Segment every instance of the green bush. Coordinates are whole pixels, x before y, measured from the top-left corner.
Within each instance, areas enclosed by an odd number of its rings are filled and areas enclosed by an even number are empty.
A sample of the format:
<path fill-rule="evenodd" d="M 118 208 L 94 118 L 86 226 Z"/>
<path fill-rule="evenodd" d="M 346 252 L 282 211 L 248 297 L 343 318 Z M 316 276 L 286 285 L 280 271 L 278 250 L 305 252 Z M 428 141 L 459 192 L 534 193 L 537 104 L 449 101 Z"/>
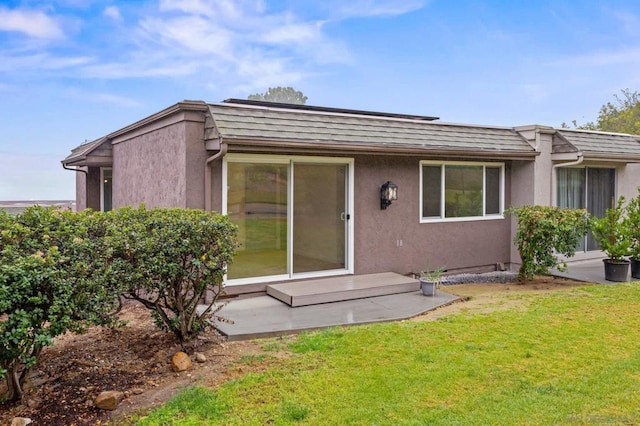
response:
<path fill-rule="evenodd" d="M 124 282 L 128 285 L 123 297 L 135 300 L 152 310 L 157 324 L 173 333 L 183 342 L 192 338 L 206 326 L 210 320 L 223 319 L 216 315 L 218 297 L 223 293 L 223 280 L 227 265 L 232 261 L 236 246 L 236 229 L 226 217 L 216 213 L 185 209 L 160 209 L 146 210 L 142 208 L 124 208 L 110 213 L 109 229 L 107 233 L 109 255 L 105 275 L 106 279 Z M 209 303 L 199 311 L 195 308 L 206 298 L 210 298 Z M 110 282 L 108 286 L 113 287 L 116 283 Z"/>
<path fill-rule="evenodd" d="M 560 254 L 569 257 L 574 256 L 578 239 L 584 237 L 590 228 L 590 217 L 587 211 L 583 209 L 572 209 L 544 206 L 524 206 L 510 209 L 506 212 L 512 214 L 517 218 L 518 229 L 514 239 L 521 258 L 521 265 L 518 276 L 519 281 L 524 281 L 533 278 L 535 274 L 547 274 L 550 268 L 566 269 L 566 263 L 558 259 Z"/>
<path fill-rule="evenodd" d="M 4 398 L 12 402 L 22 397 L 22 385 L 43 347 L 52 344 L 53 338 L 68 331 L 81 332 L 90 324 L 111 324 L 114 320 L 112 313 L 118 306 L 118 290 L 104 288 L 96 279 L 97 272 L 95 265 L 99 251 L 100 240 L 93 238 L 93 228 L 100 222 L 89 213 L 73 213 L 52 208 L 32 207 L 14 217 L 0 212 L 0 377 L 6 377 L 8 391 Z"/>
<path fill-rule="evenodd" d="M 629 222 L 626 216 L 626 211 L 623 206 L 625 198 L 621 196 L 614 207 L 607 209 L 604 217 L 594 219 L 592 225 L 593 236 L 600 246 L 600 249 L 605 252 L 609 259 L 614 262 L 624 262 L 627 256 L 631 254 L 630 252 L 633 242 L 628 230 Z"/>
<path fill-rule="evenodd" d="M 0 378 L 6 378 L 8 391 L 4 398 L 12 402 L 21 398 L 24 381 L 37 360 L 42 348 L 53 343 L 53 338 L 67 332 L 82 332 L 90 325 L 112 325 L 117 323 L 114 314 L 120 308 L 120 295 L 139 301 L 153 312 L 159 325 L 173 332 L 182 341 L 192 338 L 207 325 L 209 320 L 218 318 L 218 296 L 223 292 L 223 278 L 236 246 L 234 226 L 223 216 L 198 210 L 126 208 L 108 213 L 88 211 L 77 213 L 50 208 L 32 207 L 14 217 L 0 211 Z M 210 303 L 197 311 L 206 294 L 211 298 Z"/>
<path fill-rule="evenodd" d="M 625 223 L 629 238 L 631 242 L 630 253 L 632 259 L 636 260 L 640 260 L 640 186 L 637 190 L 637 195 L 633 198 L 631 198 L 626 208 L 627 217 L 626 218 Z"/>

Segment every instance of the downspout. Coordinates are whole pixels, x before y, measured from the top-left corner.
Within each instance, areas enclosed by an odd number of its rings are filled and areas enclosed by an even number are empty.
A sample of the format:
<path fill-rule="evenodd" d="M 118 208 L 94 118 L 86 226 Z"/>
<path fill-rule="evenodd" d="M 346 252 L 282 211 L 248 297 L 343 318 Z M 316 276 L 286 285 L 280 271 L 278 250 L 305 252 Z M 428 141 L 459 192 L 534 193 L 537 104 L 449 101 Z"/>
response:
<path fill-rule="evenodd" d="M 88 173 L 86 170 L 75 168 L 70 168 L 63 163 L 62 164 L 63 169 L 76 172 L 81 172 L 85 174 L 86 175 L 88 175 Z"/>
<path fill-rule="evenodd" d="M 224 157 L 227 151 L 227 145 L 223 142 L 222 137 L 219 137 L 220 149 L 218 152 L 207 159 L 205 165 L 205 211 L 212 211 L 212 202 L 211 197 L 212 193 L 211 176 L 211 171 L 210 164 L 214 161 L 220 158 Z"/>
<path fill-rule="evenodd" d="M 557 206 L 557 184 L 556 186 L 557 178 L 557 168 L 562 167 L 573 166 L 578 165 L 582 163 L 584 159 L 582 152 L 577 152 L 577 159 L 574 161 L 556 164 L 552 165 L 551 194 L 551 206 Z"/>

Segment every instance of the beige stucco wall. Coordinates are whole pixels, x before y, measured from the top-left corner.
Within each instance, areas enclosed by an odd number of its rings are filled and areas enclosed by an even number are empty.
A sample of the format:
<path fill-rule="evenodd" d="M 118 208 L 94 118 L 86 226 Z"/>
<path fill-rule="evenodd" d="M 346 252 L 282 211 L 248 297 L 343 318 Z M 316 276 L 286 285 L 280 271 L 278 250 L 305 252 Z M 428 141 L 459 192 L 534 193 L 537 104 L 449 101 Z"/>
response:
<path fill-rule="evenodd" d="M 627 164 L 617 168 L 617 196 L 623 195 L 628 200 L 638 195 L 638 188 L 640 185 L 640 164 Z"/>

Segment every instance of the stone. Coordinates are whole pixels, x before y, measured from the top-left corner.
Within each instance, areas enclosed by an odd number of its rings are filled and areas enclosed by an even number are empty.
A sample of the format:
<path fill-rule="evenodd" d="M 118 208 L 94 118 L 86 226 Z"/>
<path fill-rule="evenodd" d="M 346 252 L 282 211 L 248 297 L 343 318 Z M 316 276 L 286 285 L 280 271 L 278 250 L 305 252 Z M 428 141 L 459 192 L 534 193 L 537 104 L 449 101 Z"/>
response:
<path fill-rule="evenodd" d="M 195 358 L 197 362 L 202 363 L 206 362 L 207 360 L 206 356 L 202 353 L 198 352 L 195 353 Z"/>
<path fill-rule="evenodd" d="M 28 425 L 32 423 L 32 421 L 30 418 L 16 417 L 12 419 L 11 426 L 24 426 Z"/>
<path fill-rule="evenodd" d="M 115 410 L 120 403 L 124 398 L 124 393 L 119 391 L 104 391 L 99 394 L 96 398 L 94 402 L 95 406 L 100 409 L 107 410 Z"/>
<path fill-rule="evenodd" d="M 139 395 L 143 393 L 144 392 L 143 389 L 139 388 L 134 388 L 130 391 L 135 395 Z"/>
<path fill-rule="evenodd" d="M 171 360 L 171 364 L 172 368 L 175 372 L 180 372 L 185 371 L 191 368 L 192 363 L 189 355 L 181 351 L 174 354 Z"/>

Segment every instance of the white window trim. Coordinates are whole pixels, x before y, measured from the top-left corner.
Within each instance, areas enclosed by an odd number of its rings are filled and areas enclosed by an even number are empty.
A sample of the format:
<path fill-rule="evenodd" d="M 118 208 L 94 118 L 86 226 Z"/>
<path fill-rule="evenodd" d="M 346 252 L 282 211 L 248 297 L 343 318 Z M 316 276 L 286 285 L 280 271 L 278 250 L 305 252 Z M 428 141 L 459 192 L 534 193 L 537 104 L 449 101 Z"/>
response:
<path fill-rule="evenodd" d="M 275 282 L 309 278 L 317 278 L 349 274 L 354 274 L 355 246 L 355 228 L 354 207 L 355 203 L 354 186 L 355 178 L 354 165 L 354 159 L 350 157 L 317 157 L 307 156 L 246 154 L 233 153 L 224 155 L 222 167 L 222 214 L 227 214 L 228 188 L 227 178 L 228 168 L 228 163 L 237 162 L 263 163 L 270 164 L 285 164 L 290 166 L 295 163 L 340 164 L 348 165 L 347 187 L 348 192 L 346 213 L 350 217 L 347 229 L 347 254 L 345 258 L 346 265 L 344 269 L 290 274 L 246 278 L 230 279 L 225 275 L 223 279 L 228 286 Z M 290 167 L 289 172 L 290 181 L 288 187 L 289 195 L 288 218 L 292 217 L 293 196 L 292 192 L 293 178 Z M 292 247 L 293 235 L 288 231 L 288 247 Z M 289 252 L 288 263 L 290 266 L 292 253 Z"/>
<path fill-rule="evenodd" d="M 493 220 L 504 219 L 505 193 L 505 164 L 501 162 L 486 162 L 444 161 L 424 160 L 419 163 L 420 170 L 419 175 L 419 223 L 465 222 L 470 221 Z M 444 201 L 445 197 L 445 166 L 483 166 L 483 213 L 486 209 L 486 168 L 500 168 L 500 190 L 499 209 L 500 213 L 496 214 L 484 214 L 481 216 L 457 217 L 453 218 L 445 218 L 445 205 Z M 440 217 L 423 217 L 423 165 L 434 165 L 441 166 L 441 189 L 440 212 Z"/>
<path fill-rule="evenodd" d="M 111 172 L 112 198 L 111 203 L 112 201 L 112 209 L 113 207 L 113 169 L 110 167 L 101 167 L 100 170 L 100 209 L 103 213 L 105 208 L 104 203 L 104 173 L 106 170 L 110 170 Z"/>

